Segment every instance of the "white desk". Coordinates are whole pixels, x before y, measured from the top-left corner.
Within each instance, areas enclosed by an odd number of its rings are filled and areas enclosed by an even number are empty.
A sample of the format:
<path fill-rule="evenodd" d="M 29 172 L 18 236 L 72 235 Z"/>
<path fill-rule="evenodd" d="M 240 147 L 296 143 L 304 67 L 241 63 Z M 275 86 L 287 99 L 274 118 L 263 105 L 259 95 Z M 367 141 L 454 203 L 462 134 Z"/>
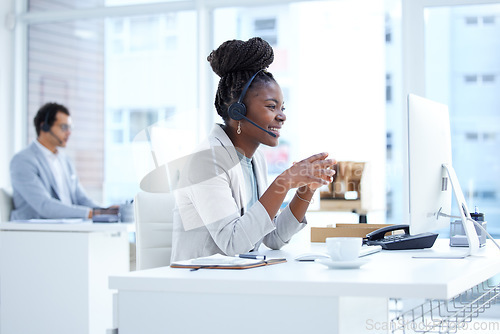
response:
<path fill-rule="evenodd" d="M 89 222 L 65 224 L 34 224 L 9 222 L 0 224 L 0 334 L 38 333 L 49 334 L 81 334 L 104 334 L 108 328 L 112 328 L 112 292 L 108 288 L 108 275 L 126 273 L 129 269 L 129 246 L 126 224 L 93 224 Z"/>
<path fill-rule="evenodd" d="M 280 333 L 377 333 L 370 324 L 376 323 L 381 327 L 388 322 L 388 298 L 429 298 L 448 299 L 486 280 L 500 272 L 500 251 L 491 243 L 477 256 L 459 260 L 453 259 L 417 259 L 412 257 L 415 253 L 430 252 L 435 250 L 413 251 L 385 251 L 369 256 L 370 262 L 356 270 L 332 270 L 319 264 L 293 261 L 294 255 L 311 250 L 324 250 L 325 244 L 292 243 L 279 251 L 263 250 L 268 257 L 287 257 L 287 263 L 244 270 L 223 270 L 203 269 L 195 271 L 165 267 L 129 273 L 110 277 L 110 288 L 118 290 L 119 334 L 186 333 L 255 333 L 261 332 Z M 447 240 L 437 240 L 435 247 L 443 250 L 460 251 L 464 249 L 449 249 Z"/>

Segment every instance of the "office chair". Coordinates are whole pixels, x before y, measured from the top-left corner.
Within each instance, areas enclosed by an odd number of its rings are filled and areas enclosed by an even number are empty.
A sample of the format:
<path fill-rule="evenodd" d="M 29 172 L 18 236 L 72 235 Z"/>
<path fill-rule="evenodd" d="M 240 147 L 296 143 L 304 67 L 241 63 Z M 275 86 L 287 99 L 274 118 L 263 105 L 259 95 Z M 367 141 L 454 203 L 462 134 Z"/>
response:
<path fill-rule="evenodd" d="M 164 266 L 169 266 L 172 248 L 173 212 L 175 201 L 174 195 L 170 193 L 158 193 L 138 192 L 134 201 L 134 210 L 136 229 L 136 270 L 139 270 Z"/>
<path fill-rule="evenodd" d="M 1 222 L 6 222 L 10 220 L 10 214 L 14 207 L 13 202 L 12 196 L 12 192 L 11 191 L 4 188 L 0 188 L 0 216 Z"/>

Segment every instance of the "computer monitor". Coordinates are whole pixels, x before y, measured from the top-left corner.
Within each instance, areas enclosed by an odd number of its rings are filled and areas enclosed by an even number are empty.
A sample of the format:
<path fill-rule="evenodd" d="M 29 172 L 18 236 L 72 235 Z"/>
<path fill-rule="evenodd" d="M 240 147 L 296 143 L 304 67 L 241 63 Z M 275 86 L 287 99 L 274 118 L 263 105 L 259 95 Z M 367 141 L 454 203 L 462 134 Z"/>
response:
<path fill-rule="evenodd" d="M 410 233 L 415 234 L 449 228 L 450 218 L 439 213 L 450 215 L 451 209 L 452 190 L 449 184 L 446 170 L 442 168 L 443 164 L 452 165 L 451 139 L 448 106 L 414 95 L 409 93 L 408 100 L 408 170 L 409 192 L 409 217 Z"/>
<path fill-rule="evenodd" d="M 451 136 L 448 106 L 409 93 L 408 100 L 408 115 L 407 119 L 408 129 L 408 179 L 409 201 L 409 222 L 411 234 L 436 231 L 442 229 L 449 229 L 450 224 L 452 195 L 456 199 L 463 225 L 470 245 L 469 250 L 470 254 L 479 250 L 479 243 L 476 231 L 470 216 L 467 206 L 452 164 Z"/>

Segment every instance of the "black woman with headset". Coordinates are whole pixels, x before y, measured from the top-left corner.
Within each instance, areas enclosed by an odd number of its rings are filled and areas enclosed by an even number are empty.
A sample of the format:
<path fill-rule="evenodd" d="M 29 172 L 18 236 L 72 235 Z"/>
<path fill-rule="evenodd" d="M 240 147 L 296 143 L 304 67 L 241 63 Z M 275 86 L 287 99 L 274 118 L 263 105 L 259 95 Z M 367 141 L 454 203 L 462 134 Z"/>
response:
<path fill-rule="evenodd" d="M 212 52 L 207 58 L 213 70 L 220 78 L 215 100 L 215 107 L 225 124 L 216 124 L 206 141 L 200 145 L 200 150 L 194 154 L 183 169 L 176 194 L 176 207 L 174 211 L 174 223 L 172 261 L 176 261 L 219 254 L 232 256 L 257 250 L 262 243 L 272 249 L 279 249 L 289 241 L 291 237 L 305 226 L 306 221 L 305 214 L 316 189 L 331 182 L 333 177 L 335 160 L 327 158 L 328 153 L 319 153 L 296 163 L 282 173 L 269 185 L 267 181 L 267 167 L 263 156 L 258 149 L 261 144 L 273 147 L 278 145 L 281 131 L 286 119 L 283 94 L 272 74 L 266 70 L 274 58 L 273 48 L 265 41 L 257 37 L 247 41 L 233 40 L 225 42 Z M 279 210 L 289 190 L 297 188 L 293 198 L 283 210 Z"/>

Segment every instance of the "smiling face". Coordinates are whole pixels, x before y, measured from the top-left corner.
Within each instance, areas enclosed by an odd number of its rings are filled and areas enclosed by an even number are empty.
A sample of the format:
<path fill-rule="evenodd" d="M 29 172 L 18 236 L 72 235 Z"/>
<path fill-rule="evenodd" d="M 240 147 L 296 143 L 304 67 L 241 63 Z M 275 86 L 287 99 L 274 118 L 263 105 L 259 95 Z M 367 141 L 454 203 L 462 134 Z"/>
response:
<path fill-rule="evenodd" d="M 283 98 L 283 94 L 279 85 L 274 81 L 269 81 L 252 88 L 248 91 L 244 100 L 247 112 L 246 117 L 268 131 L 275 133 L 276 138 L 258 128 L 247 121 L 243 119 L 241 122 L 241 135 L 237 135 L 234 139 L 238 142 L 234 144 L 243 149 L 246 155 L 252 155 L 260 144 L 271 146 L 277 146 L 279 142 L 280 132 L 286 118 Z M 238 126 L 236 121 L 232 121 L 234 129 Z"/>

